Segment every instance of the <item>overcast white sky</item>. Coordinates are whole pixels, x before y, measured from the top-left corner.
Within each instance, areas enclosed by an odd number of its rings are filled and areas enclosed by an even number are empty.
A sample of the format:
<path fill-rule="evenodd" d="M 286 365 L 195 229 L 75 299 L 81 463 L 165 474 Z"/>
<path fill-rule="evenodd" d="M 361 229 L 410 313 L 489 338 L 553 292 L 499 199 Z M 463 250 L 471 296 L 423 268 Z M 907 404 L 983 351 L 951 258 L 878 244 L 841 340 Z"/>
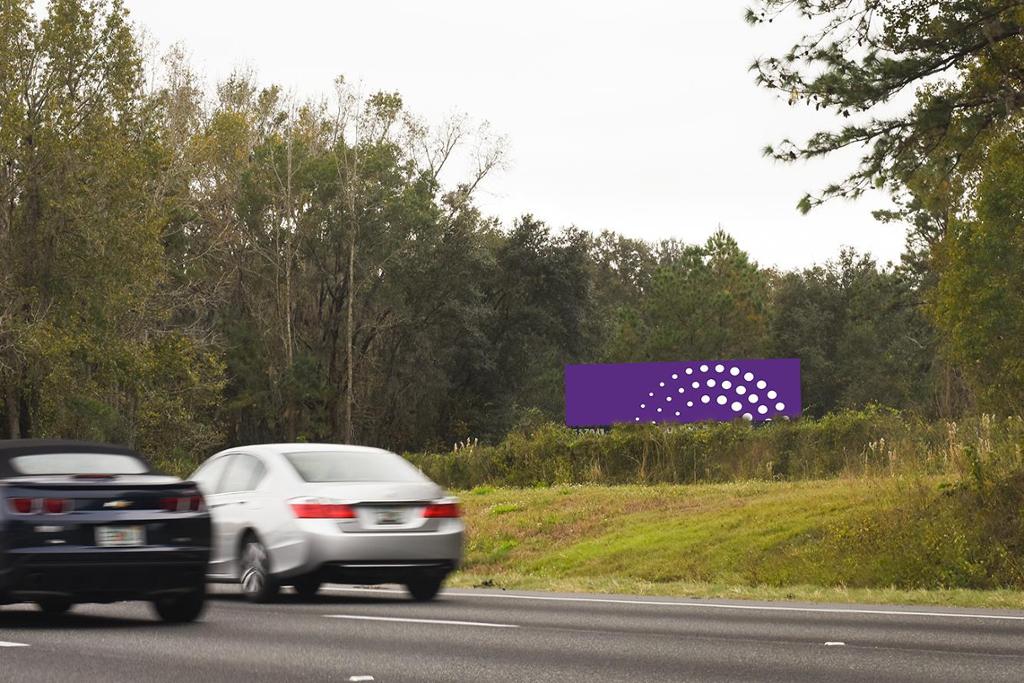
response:
<path fill-rule="evenodd" d="M 743 20 L 744 0 L 701 2 L 664 0 L 488 2 L 461 0 L 125 0 L 134 17 L 163 47 L 181 41 L 210 81 L 216 81 L 240 66 L 251 67 L 266 83 L 278 83 L 299 95 L 317 96 L 329 91 L 335 75 L 362 82 L 365 90 L 398 90 L 411 110 L 433 121 L 457 111 L 488 122 L 510 141 L 509 167 L 489 179 L 478 202 L 507 224 L 527 211 L 555 226 L 575 225 L 595 232 L 606 228 L 650 240 L 670 238 L 699 242 L 721 224 L 760 264 L 792 268 L 834 258 L 845 244 L 873 254 L 881 261 L 896 260 L 903 246 L 903 229 L 873 221 L 871 210 L 888 204 L 883 196 L 869 196 L 855 203 L 834 203 L 802 217 L 794 208 L 802 193 L 840 176 L 853 157 L 797 166 L 781 166 L 761 157 L 762 146 L 787 135 L 801 137 L 826 122 L 807 109 L 794 109 L 754 86 L 747 70 L 754 57 L 786 47 L 796 36 L 794 23 L 752 29 Z"/>

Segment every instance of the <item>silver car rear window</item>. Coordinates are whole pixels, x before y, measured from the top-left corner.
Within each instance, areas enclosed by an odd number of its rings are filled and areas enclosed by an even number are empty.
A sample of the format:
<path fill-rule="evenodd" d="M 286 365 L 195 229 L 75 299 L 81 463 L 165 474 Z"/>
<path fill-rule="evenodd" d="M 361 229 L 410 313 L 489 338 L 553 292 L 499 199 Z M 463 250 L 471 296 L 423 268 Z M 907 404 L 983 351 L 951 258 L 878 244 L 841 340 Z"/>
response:
<path fill-rule="evenodd" d="M 285 453 L 285 457 L 305 482 L 424 482 L 429 481 L 419 470 L 398 455 L 386 452 L 340 451 L 313 451 Z"/>
<path fill-rule="evenodd" d="M 10 459 L 10 465 L 15 472 L 24 475 L 98 474 L 144 474 L 148 472 L 148 466 L 140 460 L 129 455 L 100 453 L 43 453 L 17 456 Z"/>

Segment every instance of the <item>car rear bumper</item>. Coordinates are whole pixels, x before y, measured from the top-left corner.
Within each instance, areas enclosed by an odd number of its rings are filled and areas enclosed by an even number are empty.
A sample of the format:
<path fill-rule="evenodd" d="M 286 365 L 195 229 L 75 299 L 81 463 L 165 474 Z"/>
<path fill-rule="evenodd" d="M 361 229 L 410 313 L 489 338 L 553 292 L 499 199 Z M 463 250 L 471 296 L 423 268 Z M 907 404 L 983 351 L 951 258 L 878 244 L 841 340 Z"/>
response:
<path fill-rule="evenodd" d="M 345 533 L 329 520 L 304 520 L 301 525 L 305 560 L 296 566 L 281 569 L 283 577 L 322 572 L 326 580 L 342 583 L 371 583 L 402 582 L 395 576 L 406 577 L 411 574 L 436 573 L 446 574 L 458 568 L 462 561 L 464 541 L 464 526 L 460 520 L 449 520 L 437 531 L 421 532 Z"/>
<path fill-rule="evenodd" d="M 169 547 L 149 546 L 142 548 L 99 549 L 92 547 L 74 548 L 23 548 L 5 552 L 5 564 L 0 573 L 0 602 L 11 602 L 61 596 L 77 602 L 109 602 L 121 600 L 146 599 L 190 591 L 203 584 L 205 571 L 209 558 L 209 549 L 201 547 Z"/>
<path fill-rule="evenodd" d="M 432 576 L 442 579 L 456 568 L 451 560 L 436 560 L 434 561 L 415 561 L 405 562 L 383 561 L 361 562 L 327 562 L 314 573 L 321 581 L 336 583 L 357 584 L 405 583 L 413 579 Z"/>

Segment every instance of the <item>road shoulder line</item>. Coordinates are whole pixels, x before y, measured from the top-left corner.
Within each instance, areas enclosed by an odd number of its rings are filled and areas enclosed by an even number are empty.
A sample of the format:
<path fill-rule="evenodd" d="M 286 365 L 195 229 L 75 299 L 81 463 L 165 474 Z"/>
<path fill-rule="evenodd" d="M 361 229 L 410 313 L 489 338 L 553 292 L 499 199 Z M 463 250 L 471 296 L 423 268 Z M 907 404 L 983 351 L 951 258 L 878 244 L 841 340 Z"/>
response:
<path fill-rule="evenodd" d="M 444 591 L 441 595 L 455 597 L 510 599 L 563 602 L 664 606 L 698 609 L 720 609 L 809 613 L 926 617 L 1014 621 L 1024 622 L 1024 616 L 970 613 L 880 609 L 770 605 L 754 605 L 704 602 L 667 601 L 614 598 L 551 596 L 510 594 L 457 592 Z M 400 589 L 329 587 L 325 590 L 340 592 L 387 593 L 405 593 Z"/>
<path fill-rule="evenodd" d="M 359 620 L 425 624 L 440 625 L 472 626 L 494 628 L 519 628 L 519 626 L 514 624 L 504 624 L 481 622 L 411 618 L 385 617 L 381 616 L 359 615 L 327 614 L 322 616 L 326 618 L 337 619 Z"/>

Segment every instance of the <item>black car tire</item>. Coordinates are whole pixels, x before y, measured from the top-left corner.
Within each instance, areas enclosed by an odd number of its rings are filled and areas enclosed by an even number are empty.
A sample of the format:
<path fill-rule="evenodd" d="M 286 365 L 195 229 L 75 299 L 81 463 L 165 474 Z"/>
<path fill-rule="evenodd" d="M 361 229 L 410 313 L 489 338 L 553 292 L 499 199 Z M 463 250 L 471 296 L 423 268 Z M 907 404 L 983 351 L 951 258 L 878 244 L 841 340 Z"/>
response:
<path fill-rule="evenodd" d="M 201 615 L 205 607 L 206 594 L 204 585 L 185 594 L 159 598 L 153 601 L 153 607 L 157 614 L 165 623 L 186 623 L 194 621 Z"/>
<path fill-rule="evenodd" d="M 439 592 L 444 580 L 445 576 L 425 575 L 413 579 L 407 582 L 406 586 L 410 594 L 415 601 L 421 602 L 425 602 L 433 600 Z"/>
<path fill-rule="evenodd" d="M 312 576 L 305 576 L 294 579 L 292 584 L 295 591 L 302 599 L 311 599 L 317 596 L 322 584 L 321 580 Z"/>
<path fill-rule="evenodd" d="M 49 615 L 53 616 L 65 614 L 72 608 L 74 604 L 70 599 L 62 598 L 45 598 L 37 601 L 37 604 L 43 613 Z"/>
<path fill-rule="evenodd" d="M 251 602 L 262 603 L 271 601 L 277 594 L 279 590 L 279 585 L 269 573 L 269 556 L 265 547 L 255 535 L 250 532 L 242 542 L 239 564 L 239 581 L 244 597 Z"/>

